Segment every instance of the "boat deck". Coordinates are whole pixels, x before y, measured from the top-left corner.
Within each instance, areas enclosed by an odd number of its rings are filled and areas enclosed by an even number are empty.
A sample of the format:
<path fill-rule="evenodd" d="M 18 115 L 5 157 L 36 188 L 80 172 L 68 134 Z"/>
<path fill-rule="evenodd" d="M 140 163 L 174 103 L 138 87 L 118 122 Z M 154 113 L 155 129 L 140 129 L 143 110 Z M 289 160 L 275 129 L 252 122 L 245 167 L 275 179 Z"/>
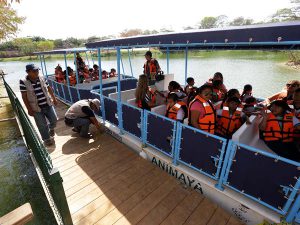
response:
<path fill-rule="evenodd" d="M 144 224 L 148 225 L 155 224 L 195 224 L 200 225 L 204 224 L 217 225 L 238 225 L 242 224 L 235 218 L 216 205 L 199 193 L 183 186 L 180 182 L 149 162 L 142 158 L 128 147 L 104 132 L 96 134 L 94 139 L 88 140 L 79 137 L 77 133 L 72 132 L 71 128 L 64 126 L 63 115 L 68 107 L 60 102 L 56 108 L 59 118 L 57 126 L 55 139 L 56 143 L 55 147 L 48 148 L 54 165 L 60 172 L 64 182 L 63 183 L 69 206 L 74 224 Z"/>

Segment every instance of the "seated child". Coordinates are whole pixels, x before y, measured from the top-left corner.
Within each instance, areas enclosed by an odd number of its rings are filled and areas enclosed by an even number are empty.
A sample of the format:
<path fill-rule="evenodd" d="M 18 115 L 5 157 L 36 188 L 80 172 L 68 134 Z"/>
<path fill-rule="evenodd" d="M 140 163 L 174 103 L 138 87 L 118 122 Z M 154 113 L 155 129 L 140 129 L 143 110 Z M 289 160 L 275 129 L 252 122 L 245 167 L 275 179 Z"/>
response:
<path fill-rule="evenodd" d="M 64 83 L 65 79 L 65 76 L 62 70 L 62 67 L 58 64 L 56 68 L 55 69 L 55 78 L 58 83 Z"/>
<path fill-rule="evenodd" d="M 177 93 L 170 93 L 167 99 L 167 105 L 166 114 L 165 116 L 171 119 L 176 120 L 180 122 L 183 122 L 184 119 L 187 118 L 187 107 L 185 103 L 179 100 L 177 95 L 175 94 Z"/>
<path fill-rule="evenodd" d="M 102 73 L 102 79 L 107 79 L 108 77 L 108 72 L 105 70 L 103 70 Z"/>
<path fill-rule="evenodd" d="M 189 78 L 188 77 L 186 81 L 187 83 L 187 84 L 184 90 L 184 92 L 185 92 L 187 96 L 189 96 L 191 92 L 196 92 L 196 87 L 194 87 L 195 81 L 194 83 L 194 78 L 190 77 Z"/>
<path fill-rule="evenodd" d="M 168 88 L 169 92 L 167 96 L 168 98 L 168 95 L 172 93 L 177 93 L 175 94 L 179 97 L 177 98 L 181 100 L 186 97 L 188 96 L 183 92 L 183 91 L 179 83 L 175 81 L 171 81 L 170 83 L 169 81 L 169 85 Z"/>
<path fill-rule="evenodd" d="M 99 66 L 95 64 L 93 66 L 92 80 L 99 80 Z"/>
<path fill-rule="evenodd" d="M 257 102 L 257 100 L 253 97 L 251 96 L 247 98 L 244 105 L 243 110 L 243 111 L 248 117 L 252 115 L 253 114 L 258 111 L 256 106 Z"/>
<path fill-rule="evenodd" d="M 271 103 L 269 107 L 268 107 L 270 111 L 261 110 L 262 118 L 263 118 L 260 124 L 259 123 L 259 128 L 262 132 L 262 138 L 268 147 L 280 156 L 299 162 L 300 160 L 300 154 L 297 148 L 297 144 L 295 140 L 295 131 L 300 131 L 300 124 L 299 119 L 295 116 L 295 112 L 291 111 L 291 110 L 287 103 L 283 100 L 276 100 Z"/>
<path fill-rule="evenodd" d="M 250 84 L 246 84 L 244 87 L 241 97 L 242 104 L 243 102 L 244 104 L 247 98 L 252 97 L 252 86 Z"/>
<path fill-rule="evenodd" d="M 238 107 L 241 103 L 238 97 L 230 97 L 226 102 L 227 106 L 225 106 L 221 109 L 217 110 L 216 134 L 222 137 L 224 137 L 230 139 L 234 133 L 235 132 L 241 127 L 244 122 L 250 123 L 248 118 Z"/>
<path fill-rule="evenodd" d="M 221 80 L 214 80 L 212 83 L 213 91 L 212 102 L 215 103 L 219 102 L 219 101 L 223 100 L 223 99 L 225 95 L 224 91 L 223 93 L 222 85 L 223 85 Z"/>
<path fill-rule="evenodd" d="M 109 77 L 116 77 L 117 76 L 116 69 L 112 68 L 109 74 Z"/>

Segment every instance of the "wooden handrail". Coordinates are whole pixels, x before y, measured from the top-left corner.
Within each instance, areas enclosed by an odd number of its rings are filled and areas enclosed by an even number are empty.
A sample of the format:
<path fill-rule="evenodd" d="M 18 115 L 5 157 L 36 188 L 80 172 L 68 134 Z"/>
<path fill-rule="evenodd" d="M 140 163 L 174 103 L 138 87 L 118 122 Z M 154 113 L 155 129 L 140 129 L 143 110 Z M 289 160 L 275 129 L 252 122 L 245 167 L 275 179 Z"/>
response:
<path fill-rule="evenodd" d="M 27 203 L 23 205 L 14 210 L 0 218 L 0 224 L 3 225 L 23 225 L 30 221 L 33 217 L 33 212 L 30 203 Z"/>

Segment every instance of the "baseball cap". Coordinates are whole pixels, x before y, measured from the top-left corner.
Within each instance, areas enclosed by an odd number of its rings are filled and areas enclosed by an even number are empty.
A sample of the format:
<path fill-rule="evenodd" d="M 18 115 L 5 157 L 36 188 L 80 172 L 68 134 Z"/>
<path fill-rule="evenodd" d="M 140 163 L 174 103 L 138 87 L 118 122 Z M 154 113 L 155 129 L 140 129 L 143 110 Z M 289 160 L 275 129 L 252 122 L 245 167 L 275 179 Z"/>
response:
<path fill-rule="evenodd" d="M 100 103 L 99 99 L 95 99 L 97 98 L 91 100 L 93 101 L 91 101 L 97 108 L 97 110 L 100 110 Z"/>
<path fill-rule="evenodd" d="M 39 67 L 34 64 L 27 64 L 26 67 L 26 71 L 33 71 L 31 70 L 35 71 L 33 70 L 39 70 Z"/>

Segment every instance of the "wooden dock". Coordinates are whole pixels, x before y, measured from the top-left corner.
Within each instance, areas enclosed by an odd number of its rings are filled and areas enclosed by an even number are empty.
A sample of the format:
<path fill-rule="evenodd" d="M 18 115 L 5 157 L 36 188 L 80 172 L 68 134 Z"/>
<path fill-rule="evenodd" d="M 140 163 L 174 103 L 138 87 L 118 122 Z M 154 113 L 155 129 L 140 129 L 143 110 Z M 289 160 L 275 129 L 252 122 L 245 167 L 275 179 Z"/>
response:
<path fill-rule="evenodd" d="M 184 187 L 173 177 L 140 157 L 128 147 L 104 132 L 96 134 L 94 139 L 89 140 L 80 138 L 78 134 L 71 131 L 71 128 L 65 126 L 63 117 L 67 107 L 60 102 L 56 108 L 59 118 L 55 136 L 56 146 L 48 148 L 55 167 L 59 169 L 64 182 L 63 183 L 69 206 L 74 224 L 118 224 L 122 225 L 131 224 L 140 224 L 151 225 L 162 224 L 167 225 L 172 224 L 177 225 L 181 224 L 210 225 L 241 225 L 239 221 L 199 193 Z"/>

